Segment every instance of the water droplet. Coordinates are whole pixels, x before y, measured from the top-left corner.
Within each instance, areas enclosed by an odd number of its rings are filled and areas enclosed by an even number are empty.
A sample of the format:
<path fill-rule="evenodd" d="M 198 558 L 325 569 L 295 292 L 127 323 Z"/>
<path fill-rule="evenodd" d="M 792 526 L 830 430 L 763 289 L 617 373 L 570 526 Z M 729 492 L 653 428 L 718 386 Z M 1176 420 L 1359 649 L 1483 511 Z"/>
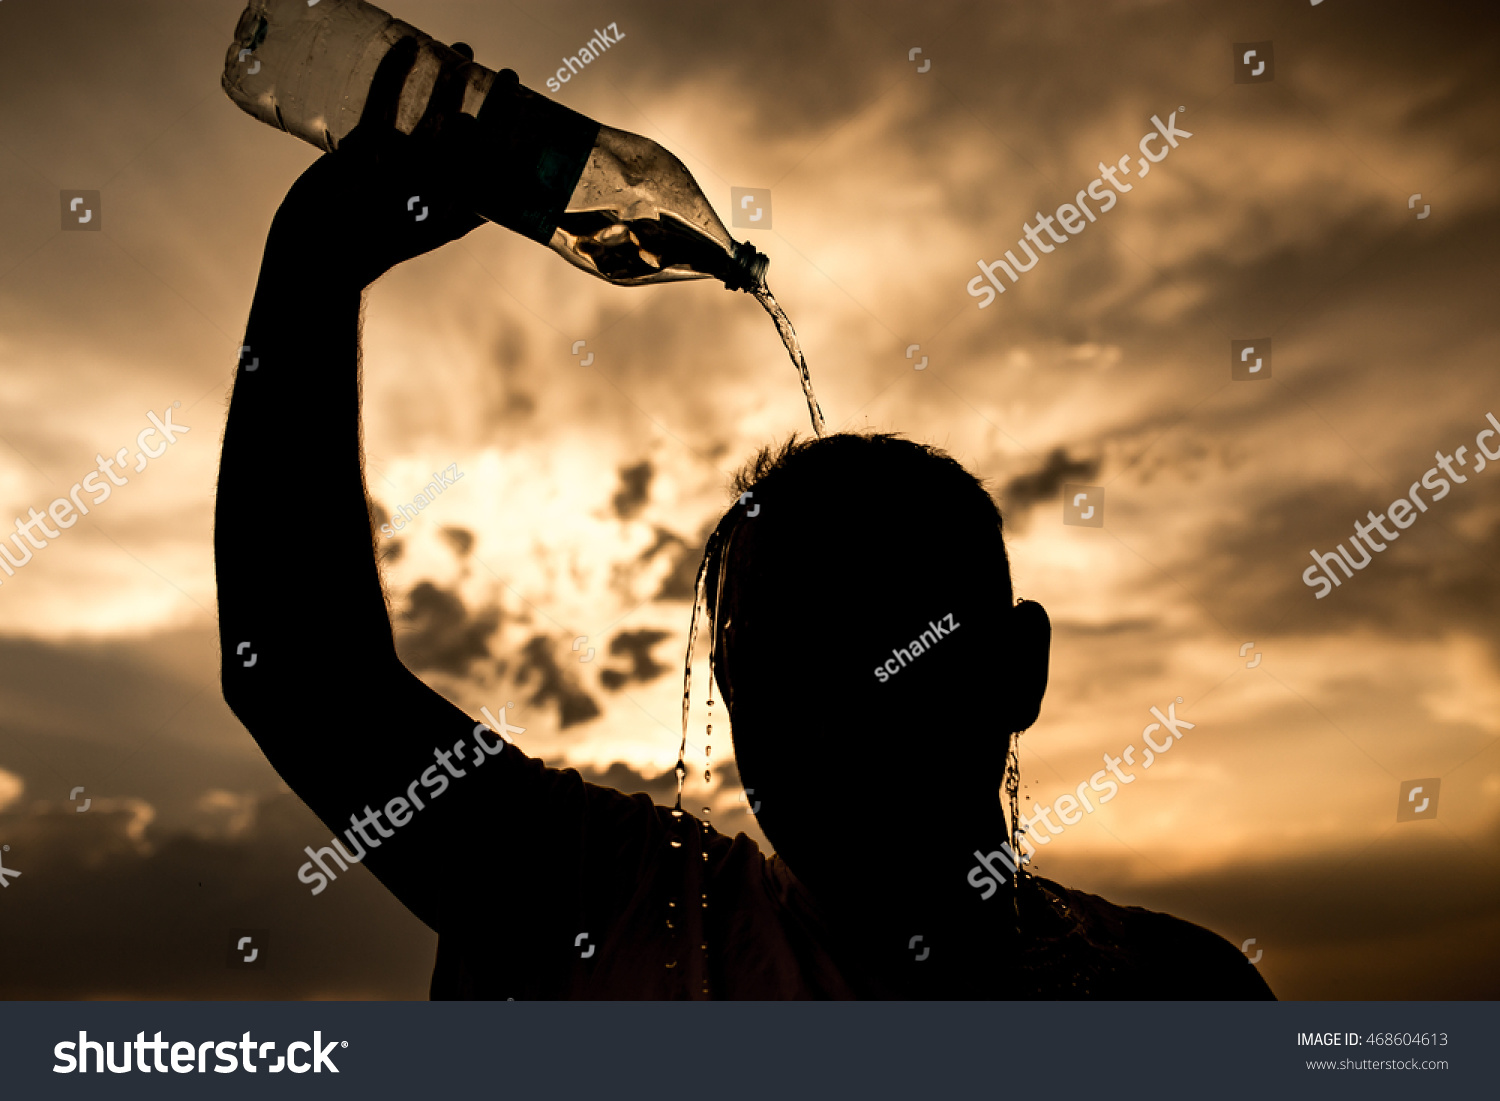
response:
<path fill-rule="evenodd" d="M 711 771 L 706 769 L 704 775 L 704 781 L 707 783 L 712 781 L 712 776 Z"/>

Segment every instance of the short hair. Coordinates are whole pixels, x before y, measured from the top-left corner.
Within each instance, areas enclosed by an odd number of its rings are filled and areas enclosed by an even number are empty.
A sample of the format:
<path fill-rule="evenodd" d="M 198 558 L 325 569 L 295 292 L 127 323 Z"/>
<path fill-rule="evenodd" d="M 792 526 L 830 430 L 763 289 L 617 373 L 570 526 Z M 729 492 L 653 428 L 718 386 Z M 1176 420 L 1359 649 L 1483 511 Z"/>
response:
<path fill-rule="evenodd" d="M 814 671 L 789 668 L 786 659 L 816 663 L 816 678 L 827 692 L 839 694 L 844 711 L 890 686 L 874 677 L 872 666 L 949 614 L 973 624 L 964 645 L 937 646 L 947 659 L 914 663 L 902 688 L 937 684 L 960 665 L 960 650 L 972 656 L 978 635 L 1013 601 L 1001 512 L 983 483 L 944 451 L 890 433 L 842 433 L 763 448 L 732 480 L 735 502 L 710 538 L 704 561 L 707 605 L 720 641 L 719 666 L 727 697 L 737 708 L 796 696 L 785 679 Z M 723 566 L 722 610 L 715 593 Z"/>

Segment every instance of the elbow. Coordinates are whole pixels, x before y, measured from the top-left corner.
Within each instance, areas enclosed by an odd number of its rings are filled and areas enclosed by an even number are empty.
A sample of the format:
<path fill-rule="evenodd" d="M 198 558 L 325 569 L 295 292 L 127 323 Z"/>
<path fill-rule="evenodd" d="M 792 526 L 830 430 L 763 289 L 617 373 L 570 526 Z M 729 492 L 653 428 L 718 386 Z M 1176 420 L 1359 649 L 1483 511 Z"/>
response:
<path fill-rule="evenodd" d="M 221 647 L 220 689 L 223 700 L 239 720 L 254 733 L 258 725 L 304 709 L 335 687 L 340 694 L 376 695 L 411 675 L 392 654 L 384 660 L 378 655 L 361 654 L 358 661 L 346 657 L 319 656 L 299 648 L 289 652 L 273 645 L 269 653 L 254 644 L 224 642 Z"/>
<path fill-rule="evenodd" d="M 235 643 L 221 638 L 220 689 L 225 703 L 247 728 L 254 731 L 260 718 L 273 711 L 301 686 L 290 683 L 284 670 L 278 675 L 275 661 L 270 661 L 256 644 L 248 642 Z"/>
<path fill-rule="evenodd" d="M 261 711 L 265 702 L 264 685 L 257 685 L 249 678 L 244 675 L 245 671 L 240 662 L 229 656 L 221 664 L 220 687 L 224 702 L 247 729 L 251 728 L 255 718 Z"/>

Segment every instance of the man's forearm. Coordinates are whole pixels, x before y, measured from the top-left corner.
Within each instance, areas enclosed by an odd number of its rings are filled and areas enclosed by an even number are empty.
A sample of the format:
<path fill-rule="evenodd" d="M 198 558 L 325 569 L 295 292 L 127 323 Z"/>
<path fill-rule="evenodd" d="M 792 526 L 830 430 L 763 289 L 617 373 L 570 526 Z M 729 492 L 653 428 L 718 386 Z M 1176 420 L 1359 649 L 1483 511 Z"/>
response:
<path fill-rule="evenodd" d="M 226 697 L 237 710 L 278 703 L 270 697 L 312 681 L 327 686 L 333 674 L 378 675 L 377 666 L 395 660 L 390 625 L 372 547 L 361 462 L 359 335 L 361 292 L 356 286 L 320 281 L 296 248 L 277 241 L 273 230 L 253 302 L 225 429 L 215 519 L 215 547 Z"/>

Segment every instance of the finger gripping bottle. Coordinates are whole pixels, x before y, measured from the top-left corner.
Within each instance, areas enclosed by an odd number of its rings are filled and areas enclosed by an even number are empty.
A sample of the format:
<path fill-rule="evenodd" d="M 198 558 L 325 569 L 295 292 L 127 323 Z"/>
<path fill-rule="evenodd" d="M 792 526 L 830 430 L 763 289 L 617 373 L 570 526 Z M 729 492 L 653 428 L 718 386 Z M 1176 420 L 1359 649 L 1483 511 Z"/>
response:
<path fill-rule="evenodd" d="M 330 152 L 363 120 L 376 120 L 410 134 L 423 119 L 460 112 L 477 120 L 475 148 L 465 150 L 466 182 L 478 215 L 551 247 L 576 267 L 616 285 L 631 286 L 688 279 L 719 278 L 730 290 L 763 290 L 768 259 L 747 242 L 735 242 L 682 162 L 655 141 L 598 123 L 521 85 L 511 69 L 497 73 L 363 0 L 251 0 L 239 18 L 221 82 L 228 96 L 250 115 Z"/>

